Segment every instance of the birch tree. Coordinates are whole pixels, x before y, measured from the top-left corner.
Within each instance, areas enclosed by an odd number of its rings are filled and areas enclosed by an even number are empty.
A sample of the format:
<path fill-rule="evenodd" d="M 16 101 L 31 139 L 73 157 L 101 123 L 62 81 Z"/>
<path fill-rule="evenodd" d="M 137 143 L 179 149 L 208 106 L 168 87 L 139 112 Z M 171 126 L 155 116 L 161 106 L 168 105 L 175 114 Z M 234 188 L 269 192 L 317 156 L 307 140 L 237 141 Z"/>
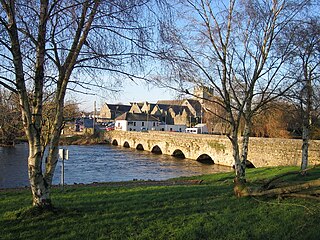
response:
<path fill-rule="evenodd" d="M 82 92 L 89 92 L 92 86 L 102 87 L 103 83 L 97 80 L 102 71 L 125 74 L 132 79 L 135 74 L 128 71 L 127 66 L 140 62 L 143 55 L 143 48 L 148 42 L 148 30 L 143 9 L 149 8 L 148 1 L 137 0 L 127 1 L 110 1 L 88 0 L 65 1 L 50 0 L 28 1 L 0 0 L 1 5 L 0 10 L 0 55 L 1 59 L 0 70 L 0 84 L 18 95 L 24 128 L 29 144 L 28 171 L 32 193 L 33 205 L 40 207 L 52 207 L 50 191 L 55 168 L 58 160 L 58 146 L 63 123 L 64 98 L 68 89 L 72 89 Z M 48 146 L 42 141 L 43 129 L 43 104 L 48 91 L 52 94 L 54 105 L 52 113 L 53 121 L 49 130 Z M 49 155 L 44 155 L 46 147 Z M 42 164 L 46 165 L 43 173 Z"/>
<path fill-rule="evenodd" d="M 298 82 L 296 86 L 293 90 L 293 95 L 294 101 L 300 114 L 302 130 L 302 151 L 301 168 L 302 172 L 307 169 L 308 163 L 308 151 L 311 129 L 313 120 L 315 119 L 320 106 L 319 102 L 320 98 L 319 94 L 320 74 L 320 26 L 318 18 L 304 16 L 304 18 L 295 22 L 295 23 L 289 26 L 291 27 L 286 33 L 286 39 L 290 41 L 291 53 L 291 59 L 290 66 L 293 71 L 292 75 L 297 78 Z"/>
<path fill-rule="evenodd" d="M 260 111 L 261 107 L 279 97 L 293 85 L 286 77 L 285 71 L 282 67 L 287 58 L 287 51 L 280 55 L 276 50 L 276 43 L 279 39 L 279 34 L 292 18 L 303 6 L 304 1 L 292 6 L 289 1 L 211 1 L 207 0 L 191 1 L 182 1 L 178 8 L 178 16 L 180 20 L 174 30 L 165 24 L 162 36 L 168 47 L 162 57 L 167 60 L 172 70 L 169 77 L 179 84 L 178 90 L 190 93 L 185 87 L 197 85 L 214 88 L 215 100 L 205 99 L 225 108 L 226 115 L 220 117 L 229 123 L 230 129 L 228 136 L 232 144 L 236 178 L 241 182 L 245 182 L 245 166 L 248 154 L 249 139 L 253 116 Z M 242 121 L 246 124 L 242 133 L 240 126 Z"/>

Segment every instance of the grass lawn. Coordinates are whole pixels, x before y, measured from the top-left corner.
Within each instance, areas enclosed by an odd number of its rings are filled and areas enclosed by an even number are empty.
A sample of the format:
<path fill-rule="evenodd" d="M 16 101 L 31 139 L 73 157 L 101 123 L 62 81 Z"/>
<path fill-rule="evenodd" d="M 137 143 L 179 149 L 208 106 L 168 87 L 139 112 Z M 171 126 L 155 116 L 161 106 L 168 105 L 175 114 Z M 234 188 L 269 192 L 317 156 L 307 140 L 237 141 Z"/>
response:
<path fill-rule="evenodd" d="M 233 173 L 223 173 L 194 177 L 190 179 L 202 179 L 203 183 L 196 185 L 174 185 L 154 186 L 150 185 L 138 186 L 133 184 L 115 185 L 81 186 L 67 186 L 64 191 L 58 188 L 53 189 L 52 198 L 57 211 L 39 214 L 30 209 L 31 201 L 31 195 L 28 189 L 0 190 L 0 239 L 123 239 L 265 239 L 320 239 L 320 201 L 299 199 L 236 198 L 233 194 Z M 278 174 L 295 169 L 286 167 L 262 168 L 248 170 L 247 178 L 250 186 L 258 186 L 268 179 Z M 315 169 L 305 178 L 320 178 L 320 169 Z M 295 176 L 288 176 L 286 180 L 294 182 L 302 179 Z"/>

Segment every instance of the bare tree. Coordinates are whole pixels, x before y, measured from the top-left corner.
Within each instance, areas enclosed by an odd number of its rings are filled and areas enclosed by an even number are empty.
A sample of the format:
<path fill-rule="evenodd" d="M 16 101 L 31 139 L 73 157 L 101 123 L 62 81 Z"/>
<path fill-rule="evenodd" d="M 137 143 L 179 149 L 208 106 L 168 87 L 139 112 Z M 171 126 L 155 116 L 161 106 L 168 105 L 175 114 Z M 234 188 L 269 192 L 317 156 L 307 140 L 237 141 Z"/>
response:
<path fill-rule="evenodd" d="M 292 69 L 292 75 L 297 78 L 298 83 L 292 91 L 293 95 L 293 100 L 300 114 L 302 130 L 302 153 L 301 170 L 303 171 L 307 169 L 308 163 L 308 149 L 312 124 L 314 119 L 318 118 L 317 114 L 320 106 L 319 102 L 320 98 L 319 94 L 320 66 L 320 26 L 318 17 L 304 15 L 302 19 L 298 20 L 292 24 L 290 26 L 284 34 L 286 40 L 290 41 L 291 53 L 291 59 L 290 66 Z"/>
<path fill-rule="evenodd" d="M 150 9 L 149 2 L 143 0 L 121 1 L 78 0 L 74 1 L 55 0 L 25 1 L 0 0 L 1 5 L 0 12 L 0 55 L 2 63 L 0 65 L 0 84 L 18 95 L 24 128 L 29 144 L 28 170 L 34 206 L 45 207 L 51 207 L 50 189 L 54 172 L 58 159 L 58 146 L 63 123 L 64 98 L 68 89 L 89 93 L 93 87 L 104 87 L 103 82 L 99 81 L 99 73 L 106 70 L 110 73 L 119 73 L 133 79 L 136 72 L 129 72 L 128 66 L 138 66 L 141 62 L 148 43 L 149 29 L 151 22 L 144 21 L 147 13 L 139 14 L 146 9 Z M 43 141 L 43 104 L 48 93 L 52 95 L 54 107 L 51 113 L 53 120 L 49 130 L 48 146 Z M 45 162 L 45 171 L 43 174 L 41 165 Z M 44 156 L 45 148 L 47 148 L 48 155 Z"/>
<path fill-rule="evenodd" d="M 252 136 L 260 137 L 283 138 L 288 138 L 292 137 L 290 132 L 288 129 L 289 123 L 293 121 L 293 117 L 290 115 L 290 111 L 293 107 L 292 105 L 284 101 L 273 101 L 266 105 L 261 110 L 259 114 L 255 115 L 253 121 Z"/>
<path fill-rule="evenodd" d="M 23 131 L 22 123 L 20 115 L 18 99 L 17 99 L 16 95 L 10 92 L 5 89 L 0 88 L 0 145 L 11 146 L 15 145 L 16 140 L 17 136 L 21 136 L 21 132 Z"/>
<path fill-rule="evenodd" d="M 168 79 L 175 79 L 175 83 L 180 84 L 178 90 L 190 93 L 185 87 L 197 85 L 214 88 L 215 97 L 210 101 L 222 107 L 226 113 L 222 118 L 229 123 L 230 129 L 228 136 L 232 144 L 235 169 L 237 179 L 241 182 L 245 182 L 245 169 L 248 153 L 249 139 L 253 118 L 262 108 L 266 104 L 280 96 L 294 84 L 286 76 L 283 65 L 287 59 L 287 51 L 280 55 L 277 51 L 276 43 L 280 37 L 280 33 L 292 18 L 303 6 L 304 2 L 293 4 L 287 1 L 239 1 L 233 0 L 227 1 L 211 1 L 207 0 L 191 1 L 185 0 L 177 7 L 180 20 L 173 30 L 170 25 L 164 25 L 162 37 L 168 47 L 161 57 L 167 60 L 172 70 Z M 240 127 L 242 120 L 244 124 L 244 129 L 242 133 Z M 242 135 L 242 147 L 240 147 L 239 135 Z M 168 84 L 172 86 L 172 82 Z"/>

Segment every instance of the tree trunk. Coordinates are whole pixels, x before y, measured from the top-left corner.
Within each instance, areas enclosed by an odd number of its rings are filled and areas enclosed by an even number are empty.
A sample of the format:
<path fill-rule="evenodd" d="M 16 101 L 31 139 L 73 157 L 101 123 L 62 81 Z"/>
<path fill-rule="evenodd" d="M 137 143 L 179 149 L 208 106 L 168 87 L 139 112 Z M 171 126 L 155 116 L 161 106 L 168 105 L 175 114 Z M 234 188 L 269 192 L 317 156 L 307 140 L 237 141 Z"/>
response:
<path fill-rule="evenodd" d="M 310 128 L 304 124 L 303 126 L 302 139 L 302 155 L 301 170 L 303 171 L 307 169 L 308 165 L 308 152 L 309 144 Z"/>
<path fill-rule="evenodd" d="M 238 136 L 236 131 L 233 131 L 233 133 L 230 139 L 232 144 L 233 153 L 234 165 L 236 173 L 236 178 L 241 182 L 245 182 L 245 165 L 243 165 L 240 159 L 239 145 L 238 140 Z"/>
<path fill-rule="evenodd" d="M 31 141 L 29 141 L 29 147 L 28 168 L 29 178 L 32 194 L 33 206 L 42 207 L 51 207 L 50 190 L 50 185 L 44 180 L 42 172 L 42 147 L 40 144 L 36 144 Z"/>
<path fill-rule="evenodd" d="M 244 167 L 245 169 L 246 165 L 248 156 L 249 143 L 251 128 L 251 124 L 250 122 L 246 120 L 245 124 L 244 131 L 242 139 L 242 146 L 241 159 L 241 163 Z"/>
<path fill-rule="evenodd" d="M 305 81 L 306 81 L 304 89 L 302 89 L 302 91 L 306 91 L 306 108 L 305 113 L 303 110 L 303 104 L 302 107 L 302 113 L 303 111 L 304 113 L 303 120 L 302 129 L 303 129 L 302 136 L 302 153 L 301 170 L 304 171 L 308 166 L 308 152 L 310 133 L 310 128 L 312 123 L 311 121 L 312 101 L 312 93 L 313 91 L 312 86 L 311 77 L 308 73 L 308 68 L 304 67 L 305 72 L 304 73 L 305 77 Z"/>
<path fill-rule="evenodd" d="M 60 140 L 62 124 L 62 120 L 61 120 L 59 125 L 52 125 L 54 126 L 54 130 L 53 131 L 52 136 L 49 147 L 49 152 L 46 164 L 45 175 L 45 181 L 50 185 L 52 185 L 52 181 L 57 163 L 58 161 L 59 141 Z"/>

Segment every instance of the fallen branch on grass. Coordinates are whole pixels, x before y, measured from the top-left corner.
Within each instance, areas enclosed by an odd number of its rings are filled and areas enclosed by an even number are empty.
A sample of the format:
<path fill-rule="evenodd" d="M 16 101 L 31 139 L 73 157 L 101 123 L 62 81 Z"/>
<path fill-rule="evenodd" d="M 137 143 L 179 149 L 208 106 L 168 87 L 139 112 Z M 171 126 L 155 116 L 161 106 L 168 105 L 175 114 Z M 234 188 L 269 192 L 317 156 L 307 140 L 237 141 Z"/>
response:
<path fill-rule="evenodd" d="M 258 189 L 260 190 L 254 190 L 247 187 L 245 183 L 235 180 L 234 192 L 237 197 L 244 197 L 248 196 L 257 197 L 276 197 L 280 198 L 289 197 L 294 197 L 312 199 L 320 200 L 320 178 L 308 181 L 303 183 L 286 186 L 277 187 L 270 189 L 264 190 Z"/>
<path fill-rule="evenodd" d="M 261 187 L 261 190 L 267 190 L 271 188 L 272 187 L 271 183 L 273 183 L 273 182 L 282 178 L 286 176 L 293 175 L 297 175 L 299 174 L 303 176 L 307 174 L 307 172 L 319 166 L 315 165 L 313 167 L 306 169 L 302 171 L 301 170 L 299 171 L 293 171 L 284 173 L 274 177 L 274 178 L 271 179 L 267 182 Z"/>

